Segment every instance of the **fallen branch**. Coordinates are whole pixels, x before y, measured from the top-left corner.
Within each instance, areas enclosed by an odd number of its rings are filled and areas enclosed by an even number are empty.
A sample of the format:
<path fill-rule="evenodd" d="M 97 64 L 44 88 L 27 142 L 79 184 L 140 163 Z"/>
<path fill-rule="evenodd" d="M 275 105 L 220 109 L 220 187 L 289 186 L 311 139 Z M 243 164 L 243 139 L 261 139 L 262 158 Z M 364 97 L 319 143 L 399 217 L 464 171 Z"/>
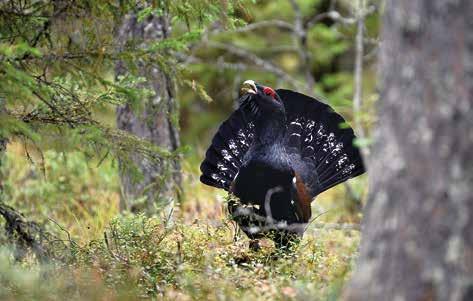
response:
<path fill-rule="evenodd" d="M 50 236 L 41 226 L 34 222 L 26 221 L 24 217 L 13 208 L 0 201 L 0 214 L 5 220 L 5 231 L 8 237 L 16 247 L 15 258 L 16 261 L 20 261 L 24 259 L 29 249 L 33 252 L 38 260 L 43 263 L 48 262 L 50 257 L 48 250 L 44 243 L 50 240 Z"/>

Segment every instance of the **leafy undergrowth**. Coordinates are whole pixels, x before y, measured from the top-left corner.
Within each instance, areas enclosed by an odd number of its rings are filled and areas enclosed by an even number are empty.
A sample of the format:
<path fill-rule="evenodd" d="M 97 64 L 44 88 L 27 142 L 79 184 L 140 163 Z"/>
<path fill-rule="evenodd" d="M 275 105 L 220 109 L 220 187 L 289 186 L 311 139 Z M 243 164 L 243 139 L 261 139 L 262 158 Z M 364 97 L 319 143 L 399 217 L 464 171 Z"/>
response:
<path fill-rule="evenodd" d="M 51 150 L 45 151 L 41 154 L 35 153 L 33 148 L 25 148 L 21 143 L 10 143 L 0 173 L 6 178 L 3 183 L 3 199 L 10 205 L 19 210 L 30 219 L 44 224 L 48 230 L 53 231 L 58 230 L 56 223 L 68 230 L 71 235 L 85 241 L 97 238 L 113 217 L 117 215 L 119 210 L 119 182 L 115 166 L 111 160 L 106 160 L 102 162 L 92 161 L 80 152 L 58 152 Z"/>
<path fill-rule="evenodd" d="M 146 297 L 155 297 L 172 300 L 247 300 L 330 299 L 336 297 L 349 274 L 359 238 L 357 233 L 338 230 L 312 230 L 290 254 L 276 253 L 269 241 L 263 244 L 261 252 L 249 251 L 247 238 L 236 236 L 232 223 L 223 219 L 220 225 L 212 225 L 202 222 L 187 224 L 177 221 L 166 227 L 165 223 L 157 218 L 147 218 L 143 216 L 128 215 L 113 219 L 103 238 L 95 240 L 81 246 L 73 246 L 69 262 L 42 267 L 26 264 L 20 266 L 12 263 L 9 252 L 4 251 L 0 257 L 0 286 L 0 299 L 68 299 L 124 299 Z"/>
<path fill-rule="evenodd" d="M 5 197 L 29 218 L 39 221 L 49 230 L 62 238 L 69 247 L 61 257 L 61 262 L 52 260 L 50 264 L 38 265 L 32 257 L 20 263 L 14 263 L 12 247 L 0 249 L 0 300 L 128 300 L 144 298 L 169 300 L 336 300 L 350 274 L 359 241 L 359 231 L 320 228 L 320 224 L 352 222 L 358 218 L 346 214 L 335 201 L 343 198 L 343 189 L 333 190 L 324 195 L 314 208 L 314 216 L 325 213 L 310 226 L 303 240 L 289 254 L 277 253 L 270 241 L 264 241 L 259 252 L 249 251 L 248 239 L 236 231 L 235 225 L 227 219 L 223 203 L 224 194 L 198 184 L 197 177 L 190 167 L 186 166 L 185 181 L 186 201 L 175 211 L 173 222 L 159 217 L 150 218 L 140 215 L 118 214 L 118 189 L 114 184 L 116 173 L 111 162 L 105 162 L 98 168 L 92 168 L 78 154 L 68 154 L 67 158 L 52 152 L 45 152 L 46 176 L 32 172 L 36 167 L 27 162 L 19 161 L 14 152 L 19 149 L 10 149 L 9 154 L 6 186 L 23 188 L 19 190 L 7 189 Z M 75 242 L 70 243 L 66 228 Z"/>

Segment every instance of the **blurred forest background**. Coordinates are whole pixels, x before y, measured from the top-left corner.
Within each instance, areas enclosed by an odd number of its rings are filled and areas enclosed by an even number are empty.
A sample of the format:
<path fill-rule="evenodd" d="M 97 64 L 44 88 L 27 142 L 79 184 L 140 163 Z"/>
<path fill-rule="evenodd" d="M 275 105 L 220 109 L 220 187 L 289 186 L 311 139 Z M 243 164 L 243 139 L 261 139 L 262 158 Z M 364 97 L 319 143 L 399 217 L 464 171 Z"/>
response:
<path fill-rule="evenodd" d="M 357 142 L 367 153 L 375 116 L 373 107 L 378 98 L 375 88 L 379 20 L 382 3 L 377 0 L 282 0 L 260 1 L 230 0 L 80 1 L 13 0 L 0 2 L 0 134 L 2 150 L 0 181 L 0 224 L 5 230 L 0 231 L 0 299 L 124 299 L 150 297 L 177 300 L 282 299 L 336 299 L 350 274 L 359 243 L 361 211 L 367 192 L 366 175 L 327 191 L 313 203 L 313 221 L 294 256 L 271 260 L 272 248 L 269 244 L 259 253 L 249 252 L 248 241 L 227 218 L 224 193 L 199 183 L 199 165 L 217 127 L 235 108 L 241 83 L 248 78 L 275 88 L 288 88 L 311 95 L 319 95 L 346 118 L 360 138 Z"/>

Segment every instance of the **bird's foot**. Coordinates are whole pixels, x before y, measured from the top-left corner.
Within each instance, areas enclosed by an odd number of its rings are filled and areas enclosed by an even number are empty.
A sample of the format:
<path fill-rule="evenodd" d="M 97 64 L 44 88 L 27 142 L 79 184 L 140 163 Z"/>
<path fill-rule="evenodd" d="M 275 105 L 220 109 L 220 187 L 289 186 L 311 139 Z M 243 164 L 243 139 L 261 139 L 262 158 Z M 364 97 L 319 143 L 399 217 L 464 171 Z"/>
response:
<path fill-rule="evenodd" d="M 262 249 L 261 248 L 261 247 L 259 243 L 259 240 L 258 240 L 254 239 L 256 240 L 251 240 L 249 244 L 249 249 L 252 251 L 256 252 Z"/>

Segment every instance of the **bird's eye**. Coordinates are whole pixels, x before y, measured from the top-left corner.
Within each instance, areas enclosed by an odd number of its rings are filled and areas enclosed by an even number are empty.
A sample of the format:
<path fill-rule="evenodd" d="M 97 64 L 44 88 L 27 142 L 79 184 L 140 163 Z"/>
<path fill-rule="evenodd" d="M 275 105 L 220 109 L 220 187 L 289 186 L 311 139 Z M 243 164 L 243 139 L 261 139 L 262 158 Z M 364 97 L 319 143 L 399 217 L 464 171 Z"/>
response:
<path fill-rule="evenodd" d="M 264 87 L 263 91 L 265 95 L 271 96 L 273 99 L 275 96 L 275 92 L 272 88 L 268 87 Z"/>

